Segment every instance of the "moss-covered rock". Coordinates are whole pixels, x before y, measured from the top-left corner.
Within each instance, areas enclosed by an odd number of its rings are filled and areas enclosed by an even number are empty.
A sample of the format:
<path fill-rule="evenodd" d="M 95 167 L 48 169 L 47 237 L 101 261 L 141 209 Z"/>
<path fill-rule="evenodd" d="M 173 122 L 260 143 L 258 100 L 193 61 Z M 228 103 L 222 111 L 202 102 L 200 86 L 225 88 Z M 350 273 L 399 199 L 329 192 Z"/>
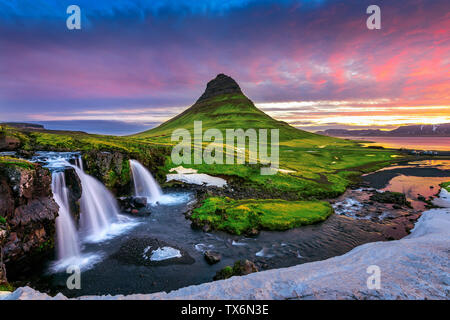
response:
<path fill-rule="evenodd" d="M 213 279 L 216 280 L 220 280 L 229 278 L 233 276 L 241 276 L 256 272 L 258 272 L 258 268 L 256 266 L 252 261 L 246 260 L 239 260 L 234 263 L 233 267 L 229 266 L 227 266 L 217 272 Z"/>
<path fill-rule="evenodd" d="M 276 199 L 256 200 L 251 199 L 241 200 L 237 200 L 226 197 L 209 197 L 203 201 L 202 205 L 198 208 L 194 209 L 192 214 L 189 218 L 193 221 L 193 226 L 204 228 L 204 226 L 208 226 L 216 230 L 220 230 L 235 234 L 256 234 L 255 230 L 284 230 L 323 221 L 333 212 L 331 205 L 327 202 L 323 201 L 288 201 Z"/>

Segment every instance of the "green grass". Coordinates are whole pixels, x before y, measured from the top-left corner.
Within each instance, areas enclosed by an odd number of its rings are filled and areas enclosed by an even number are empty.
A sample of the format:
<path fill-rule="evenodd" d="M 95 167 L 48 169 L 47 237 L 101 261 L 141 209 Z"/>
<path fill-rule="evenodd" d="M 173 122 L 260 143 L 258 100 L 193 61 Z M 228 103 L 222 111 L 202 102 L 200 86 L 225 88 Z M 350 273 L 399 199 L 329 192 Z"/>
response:
<path fill-rule="evenodd" d="M 6 156 L 0 156 L 0 165 L 15 167 L 18 167 L 24 169 L 30 170 L 34 169 L 34 164 L 28 161 L 20 159 L 10 157 Z"/>
<path fill-rule="evenodd" d="M 446 182 L 439 185 L 447 191 L 450 192 L 450 182 Z"/>
<path fill-rule="evenodd" d="M 225 129 L 267 129 L 276 128 L 280 130 L 280 168 L 293 171 L 270 176 L 261 176 L 260 165 L 198 164 L 182 165 L 185 167 L 197 169 L 199 173 L 235 177 L 241 178 L 256 188 L 266 190 L 270 192 L 274 191 L 294 193 L 301 199 L 334 197 L 344 192 L 353 179 L 361 174 L 367 169 L 378 165 L 383 166 L 394 160 L 398 153 L 387 150 L 379 150 L 364 148 L 357 142 L 319 135 L 297 129 L 284 122 L 277 121 L 255 107 L 251 100 L 241 94 L 228 94 L 209 99 L 195 104 L 187 110 L 156 128 L 131 136 L 141 141 L 173 145 L 177 144 L 170 139 L 173 130 L 183 128 L 189 130 L 192 135 L 194 121 L 202 121 L 203 131 L 212 128 L 220 129 L 225 139 Z M 171 161 L 169 156 L 163 169 L 166 173 L 175 166 Z M 210 142 L 203 142 L 204 149 Z M 248 163 L 248 145 L 247 147 L 246 158 Z"/>
<path fill-rule="evenodd" d="M 4 285 L 0 285 L 0 291 L 12 291 L 10 292 L 14 291 L 14 287 L 12 285 L 8 284 Z"/>
<path fill-rule="evenodd" d="M 209 224 L 213 229 L 220 230 L 239 235 L 250 232 L 252 228 L 267 230 L 280 231 L 324 221 L 333 212 L 329 203 L 324 201 L 286 201 L 278 199 L 262 200 L 247 199 L 245 200 L 236 200 L 225 197 L 210 197 L 205 199 L 201 207 L 194 209 L 191 219 L 195 221 L 200 225 Z"/>

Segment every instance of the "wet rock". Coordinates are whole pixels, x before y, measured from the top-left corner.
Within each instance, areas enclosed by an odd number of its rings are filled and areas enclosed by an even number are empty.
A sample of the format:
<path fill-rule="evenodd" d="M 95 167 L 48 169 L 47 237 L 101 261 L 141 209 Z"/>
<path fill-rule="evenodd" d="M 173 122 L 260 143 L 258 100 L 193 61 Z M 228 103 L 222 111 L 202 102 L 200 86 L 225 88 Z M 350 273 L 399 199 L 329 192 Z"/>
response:
<path fill-rule="evenodd" d="M 153 266 L 163 266 L 175 264 L 191 264 L 196 261 L 183 249 L 158 239 L 150 238 L 133 238 L 123 243 L 117 252 L 111 256 L 112 258 L 117 260 L 122 263 L 134 265 Z M 156 261 L 151 259 L 152 253 L 156 250 L 160 249 L 167 247 L 173 250 L 178 250 L 181 256 L 173 257 L 168 259 Z"/>
<path fill-rule="evenodd" d="M 207 262 L 212 265 L 213 264 L 217 263 L 221 260 L 221 256 L 220 253 L 208 250 L 204 252 L 204 257 Z"/>
<path fill-rule="evenodd" d="M 141 208 L 147 206 L 147 198 L 145 197 L 137 197 L 133 198 L 133 203 L 136 208 Z"/>
<path fill-rule="evenodd" d="M 67 168 L 64 172 L 66 184 L 68 191 L 68 196 L 70 213 L 72 214 L 75 222 L 78 223 L 80 218 L 80 200 L 82 193 L 82 187 L 81 182 L 78 176 L 73 168 Z"/>
<path fill-rule="evenodd" d="M 397 192 L 386 191 L 384 192 L 377 192 L 372 195 L 371 194 L 370 200 L 382 203 L 386 203 L 395 204 L 402 206 L 410 206 L 411 204 L 406 200 L 406 196 L 404 194 Z"/>
<path fill-rule="evenodd" d="M 259 235 L 260 231 L 256 228 L 251 228 L 246 234 L 249 236 L 255 236 Z"/>
<path fill-rule="evenodd" d="M 119 197 L 118 200 L 119 206 L 121 211 L 130 214 L 138 216 L 147 216 L 151 214 L 151 210 L 147 205 L 147 198 L 143 197 Z"/>
<path fill-rule="evenodd" d="M 210 224 L 206 223 L 207 224 L 204 224 L 202 228 L 203 232 L 211 232 L 212 230 L 212 228 Z"/>
<path fill-rule="evenodd" d="M 233 276 L 240 276 L 247 275 L 251 273 L 258 272 L 258 269 L 254 262 L 247 260 L 238 260 L 240 261 L 236 261 L 233 267 L 229 266 L 226 267 L 218 271 L 214 277 L 213 280 L 221 280 L 229 278 Z"/>

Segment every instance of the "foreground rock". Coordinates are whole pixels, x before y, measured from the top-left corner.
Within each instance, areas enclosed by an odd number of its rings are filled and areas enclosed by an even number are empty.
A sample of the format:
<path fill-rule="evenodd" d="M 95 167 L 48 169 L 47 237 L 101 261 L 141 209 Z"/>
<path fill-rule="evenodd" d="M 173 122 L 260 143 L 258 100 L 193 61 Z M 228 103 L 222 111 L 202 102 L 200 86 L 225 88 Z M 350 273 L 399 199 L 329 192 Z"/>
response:
<path fill-rule="evenodd" d="M 204 252 L 204 256 L 206 261 L 211 265 L 217 263 L 221 260 L 221 256 L 220 253 L 208 250 Z"/>
<path fill-rule="evenodd" d="M 252 261 L 246 260 L 240 260 L 235 263 L 233 267 L 229 266 L 228 266 L 217 272 L 215 276 L 214 275 L 214 280 L 220 280 L 227 279 L 233 276 L 242 276 L 247 275 L 251 273 L 258 272 L 258 268 L 256 266 Z"/>
<path fill-rule="evenodd" d="M 195 262 L 193 258 L 184 250 L 160 240 L 151 238 L 132 238 L 134 239 L 127 240 L 112 257 L 122 263 L 127 264 L 149 266 L 161 266 L 175 264 L 191 264 Z"/>

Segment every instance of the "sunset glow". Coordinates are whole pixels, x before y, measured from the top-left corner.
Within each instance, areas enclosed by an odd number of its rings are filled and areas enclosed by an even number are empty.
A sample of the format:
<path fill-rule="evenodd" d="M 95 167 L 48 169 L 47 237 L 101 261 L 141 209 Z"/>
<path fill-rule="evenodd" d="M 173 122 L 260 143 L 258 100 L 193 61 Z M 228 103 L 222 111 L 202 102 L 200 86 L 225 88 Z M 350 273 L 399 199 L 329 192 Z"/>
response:
<path fill-rule="evenodd" d="M 145 123 L 161 123 L 192 105 L 204 89 L 204 83 L 219 73 L 225 72 L 238 81 L 246 95 L 271 116 L 307 130 L 349 126 L 391 128 L 404 124 L 434 124 L 450 122 L 450 17 L 444 0 L 379 1 L 383 14 L 382 30 L 367 30 L 365 9 L 370 2 L 357 0 L 341 1 L 328 0 L 320 1 L 295 0 L 277 1 L 232 1 L 227 6 L 218 1 L 204 1 L 149 2 L 142 7 L 133 6 L 126 0 L 112 2 L 106 1 L 79 1 L 84 13 L 85 28 L 77 32 L 69 32 L 65 27 L 65 1 L 48 1 L 54 6 L 39 7 L 36 1 L 27 6 L 19 5 L 17 1 L 0 1 L 0 121 L 29 121 L 112 120 Z"/>

